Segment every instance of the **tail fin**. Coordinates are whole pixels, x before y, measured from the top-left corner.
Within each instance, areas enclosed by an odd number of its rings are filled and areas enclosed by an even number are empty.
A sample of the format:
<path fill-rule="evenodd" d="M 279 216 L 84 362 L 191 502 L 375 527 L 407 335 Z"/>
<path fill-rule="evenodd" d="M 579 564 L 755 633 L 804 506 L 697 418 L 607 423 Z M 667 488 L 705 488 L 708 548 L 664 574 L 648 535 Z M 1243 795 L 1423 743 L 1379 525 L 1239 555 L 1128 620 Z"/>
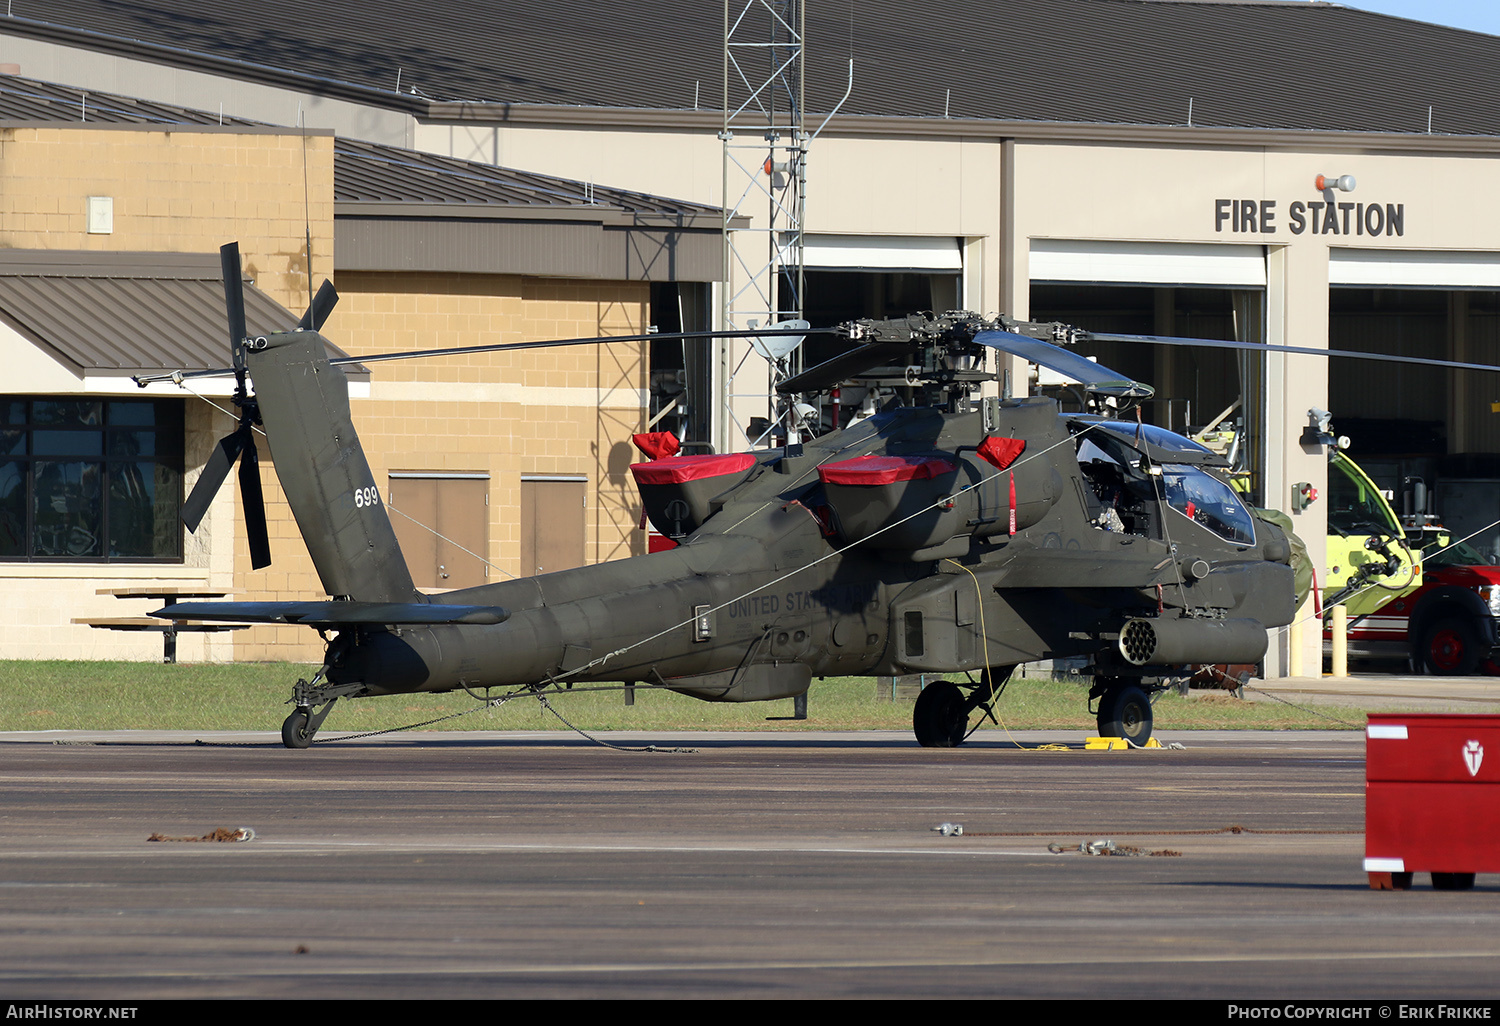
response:
<path fill-rule="evenodd" d="M 315 330 L 272 334 L 247 344 L 247 360 L 276 472 L 327 594 L 368 602 L 423 602 L 415 587 L 351 419 L 347 378 L 327 360 L 325 339 Z"/>

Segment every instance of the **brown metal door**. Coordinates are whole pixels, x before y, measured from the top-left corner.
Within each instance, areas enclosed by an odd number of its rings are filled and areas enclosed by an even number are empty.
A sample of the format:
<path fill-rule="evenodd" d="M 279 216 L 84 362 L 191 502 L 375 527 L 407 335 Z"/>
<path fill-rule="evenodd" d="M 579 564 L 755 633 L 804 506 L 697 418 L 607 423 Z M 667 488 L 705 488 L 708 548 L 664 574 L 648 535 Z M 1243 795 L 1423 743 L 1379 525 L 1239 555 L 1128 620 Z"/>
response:
<path fill-rule="evenodd" d="M 400 474 L 388 478 L 387 502 L 392 511 L 391 520 L 414 582 L 421 589 L 458 589 L 486 584 L 490 580 L 486 563 L 488 535 L 488 477 Z"/>
<path fill-rule="evenodd" d="M 521 571 L 523 575 L 542 574 L 582 566 L 585 561 L 586 513 L 587 480 L 571 478 L 538 478 L 522 478 L 521 485 L 522 522 L 521 527 Z"/>

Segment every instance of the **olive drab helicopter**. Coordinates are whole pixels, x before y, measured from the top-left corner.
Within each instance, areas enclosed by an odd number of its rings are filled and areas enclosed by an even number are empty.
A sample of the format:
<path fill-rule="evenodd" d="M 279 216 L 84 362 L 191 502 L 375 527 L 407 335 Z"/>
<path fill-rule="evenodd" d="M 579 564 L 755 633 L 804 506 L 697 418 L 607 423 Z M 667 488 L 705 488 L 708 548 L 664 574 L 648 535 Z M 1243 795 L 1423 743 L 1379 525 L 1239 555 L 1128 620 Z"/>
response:
<path fill-rule="evenodd" d="M 709 701 L 750 702 L 801 696 L 814 677 L 915 674 L 952 676 L 925 686 L 914 708 L 914 734 L 924 747 L 960 744 L 973 712 L 991 703 L 1018 664 L 1050 657 L 1085 656 L 1101 733 L 1145 744 L 1152 731 L 1151 696 L 1202 663 L 1258 663 L 1267 649 L 1267 631 L 1293 620 L 1294 594 L 1288 536 L 1256 515 L 1217 473 L 1228 461 L 1185 437 L 1108 412 L 1151 395 L 1151 390 L 1061 347 L 1082 335 L 1074 329 L 957 313 L 854 323 L 841 331 L 860 345 L 777 386 L 785 393 L 811 393 L 857 378 L 890 399 L 862 419 L 797 444 L 740 453 L 665 455 L 632 466 L 647 517 L 679 545 L 667 551 L 436 595 L 415 588 L 351 419 L 347 385 L 318 329 L 336 297 L 322 292 L 297 329 L 246 339 L 238 250 L 224 249 L 224 272 L 240 427 L 220 442 L 183 510 L 193 528 L 237 458 L 256 565 L 268 562 L 252 431 L 262 423 L 280 481 L 329 599 L 317 601 L 180 603 L 157 611 L 162 618 L 308 625 L 327 639 L 323 665 L 311 681 L 297 681 L 282 736 L 287 747 L 306 748 L 339 698 L 507 688 L 543 693 L 590 681 L 661 687 Z M 1011 353 L 1079 381 L 1093 412 L 1065 412 L 1054 398 L 980 398 L 985 353 Z"/>

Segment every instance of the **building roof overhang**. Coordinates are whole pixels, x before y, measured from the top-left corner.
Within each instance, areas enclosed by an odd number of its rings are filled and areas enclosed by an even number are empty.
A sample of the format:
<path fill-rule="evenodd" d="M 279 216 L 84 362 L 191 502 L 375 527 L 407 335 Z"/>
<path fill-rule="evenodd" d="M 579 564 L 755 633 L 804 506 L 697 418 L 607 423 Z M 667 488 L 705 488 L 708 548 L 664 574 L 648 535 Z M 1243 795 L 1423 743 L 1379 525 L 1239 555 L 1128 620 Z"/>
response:
<path fill-rule="evenodd" d="M 224 367 L 229 363 L 229 342 L 219 254 L 145 253 L 0 249 L 0 319 L 58 364 L 79 376 L 122 377 L 144 372 L 193 371 Z M 245 287 L 246 327 L 251 336 L 290 329 L 301 319 L 247 281 Z M 352 378 L 369 375 L 363 368 L 350 368 Z M 347 355 L 330 344 L 330 357 Z"/>

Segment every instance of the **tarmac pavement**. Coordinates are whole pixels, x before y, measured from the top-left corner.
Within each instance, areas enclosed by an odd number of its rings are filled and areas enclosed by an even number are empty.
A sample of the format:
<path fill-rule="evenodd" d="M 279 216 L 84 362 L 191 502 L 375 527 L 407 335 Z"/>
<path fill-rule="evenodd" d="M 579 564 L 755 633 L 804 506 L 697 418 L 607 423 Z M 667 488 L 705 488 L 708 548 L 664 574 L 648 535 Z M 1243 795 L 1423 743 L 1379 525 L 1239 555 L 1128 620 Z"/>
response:
<path fill-rule="evenodd" d="M 1373 892 L 1362 869 L 1365 736 L 1344 731 L 1169 731 L 1161 738 L 1183 748 L 1086 753 L 1080 731 L 989 732 L 958 749 L 919 749 L 907 731 L 609 732 L 610 750 L 569 732 L 412 732 L 286 751 L 275 732 L 92 731 L 0 732 L 0 996 L 8 999 L 686 997 L 1026 997 L 1492 1001 L 1500 992 L 1500 877 L 1481 875 L 1473 892 L 1435 892 L 1423 876 L 1411 892 Z M 1319 707 L 1350 723 L 1372 710 L 1500 712 L 1500 680 L 1359 675 L 1251 682 L 1246 698 Z M 182 843 L 239 826 L 255 831 L 244 843 Z M 1078 846 L 1107 838 L 1135 857 L 1088 857 Z"/>

